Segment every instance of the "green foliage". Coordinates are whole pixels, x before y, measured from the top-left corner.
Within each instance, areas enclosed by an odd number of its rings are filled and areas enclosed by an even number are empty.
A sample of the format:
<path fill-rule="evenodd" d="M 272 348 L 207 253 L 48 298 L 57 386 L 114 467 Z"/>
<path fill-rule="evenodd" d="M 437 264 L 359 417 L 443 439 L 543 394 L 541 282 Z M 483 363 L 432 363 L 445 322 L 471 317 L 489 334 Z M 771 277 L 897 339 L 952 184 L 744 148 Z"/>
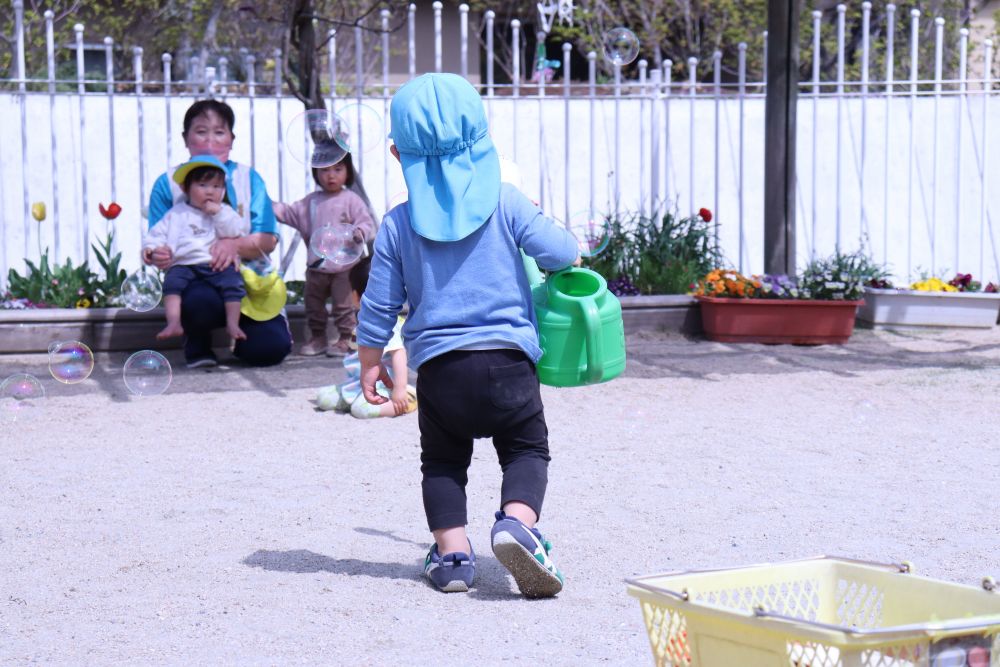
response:
<path fill-rule="evenodd" d="M 849 253 L 838 252 L 828 258 L 811 260 L 798 279 L 800 298 L 828 300 L 856 300 L 862 297 L 864 285 L 870 280 L 886 275 L 883 267 L 875 262 L 862 249 Z"/>
<path fill-rule="evenodd" d="M 611 280 L 625 275 L 642 294 L 682 294 L 688 292 L 692 283 L 721 263 L 721 256 L 714 242 L 714 227 L 697 216 L 678 218 L 676 213 L 667 212 L 661 217 L 655 214 L 651 217 L 640 214 L 632 214 L 620 219 L 609 219 L 610 237 L 607 249 L 595 257 L 585 259 L 585 265 Z"/>
<path fill-rule="evenodd" d="M 305 282 L 301 280 L 291 280 L 285 281 L 287 296 L 287 305 L 294 305 L 304 303 L 304 292 Z"/>
<path fill-rule="evenodd" d="M 34 304 L 55 307 L 112 307 L 120 304 L 120 288 L 127 275 L 124 269 L 120 268 L 121 252 L 112 255 L 114 232 L 110 230 L 104 242 L 91 246 L 104 273 L 103 278 L 91 270 L 88 261 L 74 267 L 70 259 L 61 265 L 56 263 L 50 266 L 47 249 L 42 253 L 38 265 L 26 259 L 27 272 L 23 276 L 13 269 L 9 270 L 7 282 L 9 295 L 14 298 L 27 299 Z"/>

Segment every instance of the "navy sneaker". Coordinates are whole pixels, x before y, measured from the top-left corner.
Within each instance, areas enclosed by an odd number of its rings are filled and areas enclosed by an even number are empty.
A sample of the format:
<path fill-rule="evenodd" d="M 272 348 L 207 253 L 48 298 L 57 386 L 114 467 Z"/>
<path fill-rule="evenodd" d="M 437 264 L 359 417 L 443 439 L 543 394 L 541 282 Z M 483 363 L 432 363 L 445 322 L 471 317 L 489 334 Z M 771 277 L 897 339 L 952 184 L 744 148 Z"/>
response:
<path fill-rule="evenodd" d="M 470 554 L 455 552 L 440 556 L 437 545 L 433 544 L 425 559 L 424 568 L 425 575 L 443 592 L 467 592 L 475 577 L 475 567 L 476 557 L 470 541 Z"/>
<path fill-rule="evenodd" d="M 507 515 L 502 510 L 495 513 L 496 521 L 491 532 L 492 548 L 497 558 L 512 574 L 521 593 L 530 598 L 553 597 L 561 591 L 564 583 L 564 577 L 552 560 L 550 554 L 552 546 L 537 529 L 528 527 L 518 519 Z"/>

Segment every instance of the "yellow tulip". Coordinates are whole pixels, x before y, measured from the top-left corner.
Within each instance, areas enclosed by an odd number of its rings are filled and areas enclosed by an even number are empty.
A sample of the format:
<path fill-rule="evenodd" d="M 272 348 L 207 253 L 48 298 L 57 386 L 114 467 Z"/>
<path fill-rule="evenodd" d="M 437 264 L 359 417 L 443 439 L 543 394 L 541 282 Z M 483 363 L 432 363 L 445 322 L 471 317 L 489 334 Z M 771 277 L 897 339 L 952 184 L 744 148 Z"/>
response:
<path fill-rule="evenodd" d="M 46 206 L 44 202 L 39 201 L 32 204 L 31 208 L 31 212 L 34 219 L 39 222 L 43 221 L 46 217 Z"/>

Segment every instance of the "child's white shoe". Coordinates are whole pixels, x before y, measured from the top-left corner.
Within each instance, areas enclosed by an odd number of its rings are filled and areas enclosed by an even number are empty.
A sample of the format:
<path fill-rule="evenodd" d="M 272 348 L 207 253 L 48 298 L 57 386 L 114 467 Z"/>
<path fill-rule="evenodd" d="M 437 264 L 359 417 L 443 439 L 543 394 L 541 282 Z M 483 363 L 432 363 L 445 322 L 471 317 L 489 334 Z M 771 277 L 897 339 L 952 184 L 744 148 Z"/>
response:
<path fill-rule="evenodd" d="M 341 392 L 339 384 L 319 388 L 317 395 L 316 402 L 320 410 L 328 411 L 333 410 L 339 412 L 349 412 L 351 407 L 344 398 Z"/>

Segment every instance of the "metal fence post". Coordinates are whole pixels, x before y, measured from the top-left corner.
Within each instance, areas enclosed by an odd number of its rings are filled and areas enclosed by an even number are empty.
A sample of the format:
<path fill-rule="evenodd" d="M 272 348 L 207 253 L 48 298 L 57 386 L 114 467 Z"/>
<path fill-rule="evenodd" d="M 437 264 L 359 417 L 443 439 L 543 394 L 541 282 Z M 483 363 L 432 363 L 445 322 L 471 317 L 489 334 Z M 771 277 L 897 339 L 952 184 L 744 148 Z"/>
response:
<path fill-rule="evenodd" d="M 860 164 L 858 179 L 859 189 L 860 218 L 859 223 L 859 246 L 864 247 L 867 228 L 867 220 L 865 210 L 865 190 L 867 143 L 867 106 L 869 91 L 870 24 L 871 3 L 865 0 L 862 4 L 862 52 L 861 75 L 861 115 Z"/>
<path fill-rule="evenodd" d="M 966 83 L 967 77 L 967 53 L 969 29 L 961 28 L 960 35 L 959 93 L 958 97 L 956 131 L 956 157 L 955 161 L 956 179 L 956 208 L 954 236 L 955 241 L 954 256 L 954 268 L 956 272 L 963 270 L 960 260 L 962 208 L 962 186 L 963 182 L 962 167 L 962 145 L 963 128 L 967 89 Z"/>
<path fill-rule="evenodd" d="M 460 72 L 462 77 L 468 78 L 468 21 L 469 7 L 466 3 L 459 4 L 460 24 Z"/>
<path fill-rule="evenodd" d="M 988 222 L 988 190 L 987 185 L 988 163 L 989 128 L 988 117 L 989 96 L 992 86 L 992 71 L 993 41 L 988 39 L 984 43 L 984 60 L 982 94 L 982 133 L 981 137 L 982 147 L 982 155 L 980 179 L 981 184 L 980 205 L 980 275 L 983 276 L 985 269 L 985 257 L 986 233 Z M 996 256 L 996 250 L 994 246 L 994 259 Z"/>
<path fill-rule="evenodd" d="M 109 115 L 110 154 L 111 194 L 112 201 L 117 201 L 116 176 L 116 151 L 114 109 L 114 82 L 113 39 L 107 35 L 104 39 L 106 62 L 106 74 L 107 86 L 106 91 L 108 103 Z"/>
<path fill-rule="evenodd" d="M 593 158 L 595 149 L 595 129 L 596 115 L 595 111 L 596 95 L 596 52 L 590 50 L 587 54 L 588 66 L 589 125 L 589 138 L 588 149 L 591 159 L 587 160 L 589 167 L 589 199 L 588 220 L 593 220 L 595 213 L 595 162 Z"/>
<path fill-rule="evenodd" d="M 82 234 L 81 255 L 85 261 L 89 261 L 90 242 L 88 201 L 87 188 L 87 170 L 85 144 L 86 129 L 85 112 L 85 91 L 86 93 L 83 42 L 84 25 L 78 23 L 74 25 L 76 53 L 78 110 L 80 127 L 79 150 L 79 170 L 81 182 L 81 216 Z"/>
<path fill-rule="evenodd" d="M 913 209 L 913 177 L 915 166 L 914 135 L 915 125 L 915 110 L 918 88 L 919 27 L 920 10 L 914 9 L 910 12 L 911 19 L 910 42 L 910 94 L 908 152 L 907 221 L 907 279 L 911 278 L 912 266 Z"/>
<path fill-rule="evenodd" d="M 55 64 L 55 50 L 53 30 L 54 13 L 50 10 L 46 10 L 43 15 L 46 23 L 46 38 L 47 70 L 49 101 L 50 145 L 50 161 L 52 172 L 52 185 L 53 241 L 54 257 L 57 262 L 62 259 L 61 248 L 60 217 L 59 210 L 59 191 L 58 146 L 55 116 L 56 69 Z M 39 227 L 38 235 L 42 235 Z"/>
<path fill-rule="evenodd" d="M 846 5 L 838 4 L 836 8 L 838 13 L 837 20 L 837 56 L 836 93 L 837 97 L 836 120 L 836 157 L 835 200 L 835 252 L 841 253 L 842 225 L 841 207 L 842 197 L 842 186 L 841 182 L 842 164 L 842 114 L 844 94 L 845 62 L 845 21 Z"/>
<path fill-rule="evenodd" d="M 520 85 L 520 29 L 521 23 L 517 18 L 511 21 L 512 36 L 511 34 L 512 62 L 512 100 L 516 101 L 512 105 L 511 117 L 512 127 L 513 160 L 516 164 L 518 160 L 518 144 L 517 140 L 518 130 L 518 119 L 516 99 L 519 97 Z"/>
<path fill-rule="evenodd" d="M 437 0 L 432 5 L 433 10 L 434 46 L 434 64 L 435 72 L 441 72 L 442 68 L 442 11 L 443 3 Z"/>
<path fill-rule="evenodd" d="M 744 214 L 744 181 L 745 177 L 744 164 L 744 134 L 745 130 L 744 113 L 744 105 L 746 94 L 746 55 L 748 46 L 746 42 L 739 42 L 738 77 L 739 119 L 738 143 L 738 267 L 740 274 L 744 271 L 743 262 L 745 251 L 744 237 L 745 233 L 744 228 L 745 221 Z"/>
<path fill-rule="evenodd" d="M 933 146 L 932 151 L 931 220 L 930 242 L 931 248 L 931 272 L 937 272 L 937 210 L 938 196 L 937 192 L 939 172 L 938 158 L 939 140 L 939 110 L 942 85 L 943 55 L 943 43 L 944 19 L 938 16 L 935 20 L 935 57 L 933 111 Z"/>
<path fill-rule="evenodd" d="M 569 42 L 562 44 L 563 58 L 563 85 L 564 107 L 564 166 L 563 170 L 564 176 L 564 219 L 568 225 L 571 217 L 570 205 L 570 145 L 571 141 L 570 124 L 571 73 L 570 69 L 572 46 Z"/>
<path fill-rule="evenodd" d="M 146 166 L 143 103 L 142 97 L 143 93 L 143 79 L 142 62 L 143 48 L 136 45 L 133 49 L 133 65 L 137 111 L 138 155 L 139 159 L 137 167 L 139 186 L 139 200 L 141 208 L 146 198 L 145 191 L 146 187 L 145 176 Z"/>
<path fill-rule="evenodd" d="M 818 137 L 819 133 L 818 122 L 818 104 L 821 91 L 820 87 L 821 55 L 821 24 L 822 12 L 815 9 L 812 13 L 813 27 L 812 58 L 812 84 L 811 88 L 812 106 L 812 136 L 811 147 L 812 151 L 811 180 L 811 196 L 812 200 L 809 256 L 811 260 L 816 258 L 818 223 Z"/>
<path fill-rule="evenodd" d="M 696 210 L 695 203 L 695 180 L 694 176 L 695 168 L 695 123 L 696 91 L 697 80 L 696 79 L 696 71 L 698 59 L 694 57 L 688 57 L 689 89 L 689 174 L 688 189 L 689 205 L 688 212 L 693 215 Z"/>
<path fill-rule="evenodd" d="M 890 148 L 890 125 L 891 103 L 893 95 L 894 59 L 895 5 L 891 3 L 886 6 L 887 15 L 885 75 L 885 119 L 884 124 L 883 205 L 883 244 L 882 263 L 887 265 L 888 257 L 889 184 L 890 172 L 889 168 Z"/>
<path fill-rule="evenodd" d="M 410 80 L 416 76 L 416 58 L 415 35 L 415 19 L 416 5 L 411 3 L 408 7 L 407 21 L 408 31 L 408 72 Z"/>
<path fill-rule="evenodd" d="M 713 84 L 714 106 L 714 188 L 713 213 L 715 245 L 716 251 L 719 252 L 719 228 L 720 204 L 719 195 L 720 183 L 719 179 L 720 163 L 720 114 L 721 92 L 721 51 L 715 50 L 713 54 Z"/>

